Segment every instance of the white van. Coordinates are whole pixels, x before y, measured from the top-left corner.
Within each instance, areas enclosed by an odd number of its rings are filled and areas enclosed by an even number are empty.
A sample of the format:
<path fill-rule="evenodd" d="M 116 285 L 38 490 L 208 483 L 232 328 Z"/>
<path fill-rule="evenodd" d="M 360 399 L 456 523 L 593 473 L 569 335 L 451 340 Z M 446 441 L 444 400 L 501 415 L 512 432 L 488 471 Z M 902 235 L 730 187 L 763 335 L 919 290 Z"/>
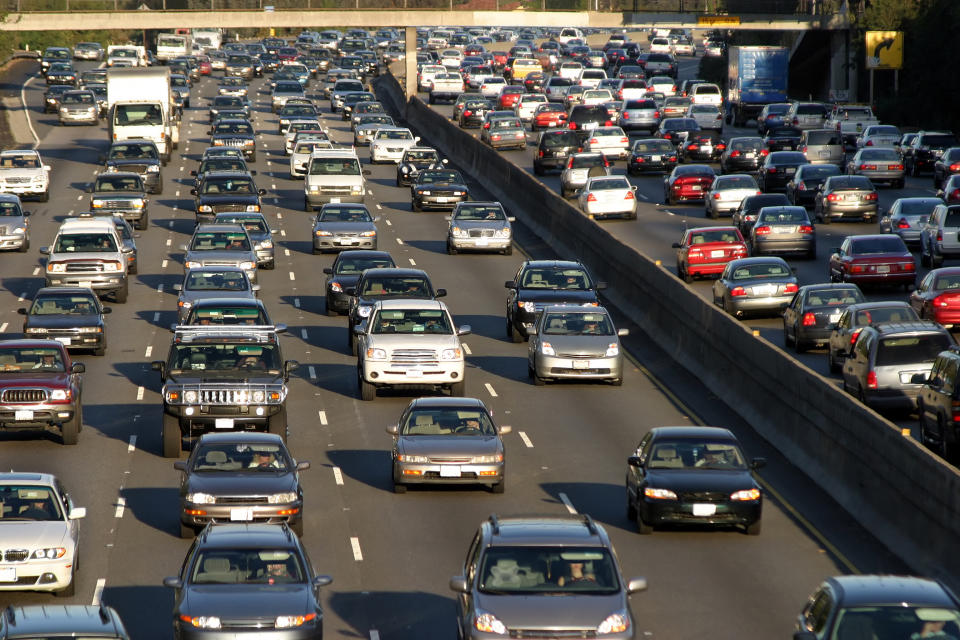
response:
<path fill-rule="evenodd" d="M 716 84 L 708 83 L 699 83 L 693 86 L 690 96 L 692 100 L 693 104 L 707 104 L 721 107 L 723 102 L 721 90 Z"/>
<path fill-rule="evenodd" d="M 560 44 L 564 45 L 568 44 L 571 39 L 584 39 L 584 34 L 579 28 L 567 27 L 562 29 L 560 34 L 557 39 Z"/>

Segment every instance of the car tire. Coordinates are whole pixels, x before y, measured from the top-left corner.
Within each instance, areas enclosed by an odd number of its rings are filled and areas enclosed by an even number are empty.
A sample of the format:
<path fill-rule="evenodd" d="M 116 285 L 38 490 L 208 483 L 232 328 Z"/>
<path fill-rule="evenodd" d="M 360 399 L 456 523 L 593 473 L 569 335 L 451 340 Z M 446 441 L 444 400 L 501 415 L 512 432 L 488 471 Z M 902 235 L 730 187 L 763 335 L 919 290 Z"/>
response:
<path fill-rule="evenodd" d="M 397 187 L 401 187 L 401 181 L 399 177 L 399 175 L 396 179 L 396 185 Z"/>
<path fill-rule="evenodd" d="M 802 341 L 799 338 L 796 334 L 796 329 L 795 331 L 793 345 L 795 353 L 800 354 L 806 352 L 807 348 L 806 344 Z"/>
<path fill-rule="evenodd" d="M 42 202 L 48 202 L 49 200 L 49 191 L 46 191 L 41 195 L 39 200 Z"/>
<path fill-rule="evenodd" d="M 147 230 L 149 226 L 149 218 L 147 213 L 144 213 L 141 217 L 137 222 L 135 226 L 136 230 Z"/>
<path fill-rule="evenodd" d="M 407 492 L 407 487 L 405 484 L 398 482 L 395 479 L 393 482 L 393 492 L 397 494 L 402 494 Z"/>
<path fill-rule="evenodd" d="M 196 535 L 196 530 L 190 525 L 185 524 L 181 521 L 179 524 L 179 537 L 182 539 L 193 539 Z"/>
<path fill-rule="evenodd" d="M 501 481 L 495 484 L 490 486 L 491 493 L 496 494 L 503 494 L 505 491 L 505 479 L 501 479 Z"/>
<path fill-rule="evenodd" d="M 636 507 L 633 502 L 628 491 L 626 494 L 626 516 L 629 521 L 636 521 L 637 517 L 637 511 Z"/>
<path fill-rule="evenodd" d="M 521 343 L 525 341 L 524 336 L 520 333 L 509 319 L 507 320 L 508 326 L 507 328 L 509 337 L 513 343 Z"/>
<path fill-rule="evenodd" d="M 448 255 L 455 255 L 459 252 L 458 251 L 449 241 L 446 246 L 446 251 Z"/>
<path fill-rule="evenodd" d="M 182 437 L 179 420 L 176 416 L 171 416 L 164 411 L 162 421 L 162 455 L 166 458 L 179 458 L 182 447 Z"/>
<path fill-rule="evenodd" d="M 926 249 L 926 247 L 921 246 L 920 257 L 921 266 L 926 267 L 930 267 L 931 261 Z"/>
<path fill-rule="evenodd" d="M 790 347 L 795 346 L 795 339 L 792 339 L 788 331 L 786 324 L 784 322 L 783 333 L 784 347 Z"/>
<path fill-rule="evenodd" d="M 677 202 L 675 198 L 674 198 L 672 194 L 668 194 L 665 199 L 668 206 L 676 206 Z"/>
<path fill-rule="evenodd" d="M 653 526 L 643 520 L 641 513 L 637 509 L 637 514 L 634 520 L 638 533 L 642 535 L 649 535 L 653 533 Z"/>
<path fill-rule="evenodd" d="M 757 520 L 745 526 L 745 533 L 751 536 L 755 536 L 760 534 L 762 529 L 762 522 L 759 518 Z"/>
<path fill-rule="evenodd" d="M 422 210 L 420 206 L 414 201 L 411 201 L 411 210 L 414 212 L 421 212 Z"/>
<path fill-rule="evenodd" d="M 305 197 L 304 211 L 308 213 L 312 213 L 314 210 L 312 206 L 309 201 Z"/>
<path fill-rule="evenodd" d="M 931 266 L 935 268 L 941 267 L 944 261 L 944 256 L 935 253 L 931 251 L 930 260 Z"/>
<path fill-rule="evenodd" d="M 360 398 L 364 401 L 371 401 L 375 400 L 377 395 L 376 388 L 374 385 L 364 380 L 362 374 L 361 375 L 358 370 L 358 382 Z"/>
<path fill-rule="evenodd" d="M 828 362 L 828 369 L 830 373 L 839 373 L 842 369 L 836 360 L 834 356 L 833 350 L 828 345 L 828 352 L 827 356 Z"/>
<path fill-rule="evenodd" d="M 64 588 L 54 592 L 54 596 L 63 598 L 75 596 L 76 586 L 76 570 L 75 568 L 71 573 L 70 583 Z M 75 558 L 75 567 L 77 563 Z"/>
<path fill-rule="evenodd" d="M 20 246 L 17 250 L 20 253 L 27 253 L 30 247 L 30 243 L 29 236 L 25 236 L 24 240 Z"/>
<path fill-rule="evenodd" d="M 104 339 L 100 346 L 93 351 L 94 355 L 98 357 L 102 357 L 106 354 L 107 348 L 106 340 Z"/>
<path fill-rule="evenodd" d="M 123 286 L 119 289 L 115 291 L 115 296 L 116 302 L 121 304 L 126 303 L 128 298 L 129 292 L 129 282 L 125 280 Z"/>
<path fill-rule="evenodd" d="M 63 445 L 70 446 L 78 444 L 79 436 L 83 419 L 82 414 L 82 407 L 78 399 L 77 409 L 73 419 L 61 425 L 61 441 Z"/>
<path fill-rule="evenodd" d="M 449 395 L 452 397 L 463 397 L 465 394 L 465 381 L 461 380 L 461 381 L 451 384 L 449 388 Z"/>
<path fill-rule="evenodd" d="M 268 420 L 267 431 L 271 434 L 279 435 L 283 442 L 287 442 L 288 432 L 287 410 L 285 406 L 281 406 L 280 411 Z"/>
<path fill-rule="evenodd" d="M 331 317 L 337 316 L 339 315 L 338 311 L 330 307 L 325 297 L 323 312 L 326 316 Z"/>
<path fill-rule="evenodd" d="M 546 382 L 546 378 L 540 377 L 534 370 L 533 380 L 534 386 L 545 386 Z"/>
<path fill-rule="evenodd" d="M 512 244 L 502 251 L 503 255 L 508 256 L 509 256 L 513 254 L 513 249 Z"/>
<path fill-rule="evenodd" d="M 289 524 L 290 529 L 296 534 L 298 538 L 302 538 L 304 533 L 304 526 L 302 518 L 294 522 Z"/>
<path fill-rule="evenodd" d="M 535 175 L 540 176 L 544 176 L 545 173 L 543 167 L 536 163 L 534 163 L 534 171 Z"/>

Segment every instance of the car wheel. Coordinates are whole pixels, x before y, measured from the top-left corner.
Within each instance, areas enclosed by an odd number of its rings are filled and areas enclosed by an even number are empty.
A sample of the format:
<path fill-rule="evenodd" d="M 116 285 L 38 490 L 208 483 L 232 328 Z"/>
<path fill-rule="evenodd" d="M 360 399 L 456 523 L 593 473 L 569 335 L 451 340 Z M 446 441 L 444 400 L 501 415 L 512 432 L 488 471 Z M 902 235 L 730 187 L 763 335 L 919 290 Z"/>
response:
<path fill-rule="evenodd" d="M 761 522 L 763 522 L 759 519 L 745 526 L 745 533 L 748 535 L 753 536 L 760 535 L 762 527 Z"/>
<path fill-rule="evenodd" d="M 82 408 L 78 400 L 77 409 L 73 419 L 67 422 L 61 424 L 61 440 L 63 445 L 78 445 L 79 433 L 82 427 Z"/>
<path fill-rule="evenodd" d="M 411 210 L 414 212 L 421 212 L 421 208 L 415 201 L 411 201 Z"/>
<path fill-rule="evenodd" d="M 807 349 L 806 345 L 801 341 L 799 337 L 795 327 L 794 332 L 793 344 L 795 353 L 800 354 L 804 353 Z"/>
<path fill-rule="evenodd" d="M 398 494 L 402 494 L 407 492 L 407 486 L 402 483 L 398 482 L 395 479 L 393 482 L 393 491 Z"/>
<path fill-rule="evenodd" d="M 676 200 L 672 194 L 668 194 L 665 199 L 667 204 L 670 206 L 674 206 L 677 204 Z"/>
<path fill-rule="evenodd" d="M 920 258 L 921 266 L 926 267 L 930 267 L 931 262 L 926 247 L 922 245 L 920 253 Z"/>
<path fill-rule="evenodd" d="M 376 397 L 376 387 L 372 384 L 364 380 L 362 374 L 358 372 L 358 383 L 361 399 L 365 401 L 373 401 Z"/>
<path fill-rule="evenodd" d="M 115 292 L 115 296 L 116 302 L 122 304 L 127 302 L 129 290 L 129 282 L 125 280 L 123 286 Z"/>
<path fill-rule="evenodd" d="M 176 416 L 172 416 L 164 412 L 162 422 L 162 455 L 166 458 L 176 458 L 180 456 L 182 445 L 182 437 L 179 420 Z"/>
<path fill-rule="evenodd" d="M 538 375 L 534 369 L 533 381 L 535 386 L 543 386 L 546 384 L 546 380 Z"/>
<path fill-rule="evenodd" d="M 193 539 L 196 535 L 196 530 L 192 526 L 179 522 L 179 537 L 183 539 Z"/>
<path fill-rule="evenodd" d="M 831 373 L 838 373 L 841 369 L 840 365 L 836 362 L 832 348 L 828 348 L 828 368 Z"/>
<path fill-rule="evenodd" d="M 644 521 L 641 513 L 637 509 L 637 514 L 635 520 L 634 520 L 638 533 L 642 535 L 648 535 L 653 533 L 653 526 Z"/>
<path fill-rule="evenodd" d="M 513 343 L 521 343 L 525 341 L 524 337 L 508 318 L 508 333 L 510 338 Z"/>
<path fill-rule="evenodd" d="M 63 589 L 54 592 L 55 597 L 72 597 L 75 595 L 76 585 L 76 568 L 71 573 L 70 583 Z"/>
<path fill-rule="evenodd" d="M 304 206 L 304 211 L 310 213 L 314 210 L 312 206 L 309 201 L 305 197 Z"/>
<path fill-rule="evenodd" d="M 23 241 L 17 251 L 21 253 L 25 253 L 29 250 L 30 246 L 30 241 L 29 236 L 25 236 Z"/>
<path fill-rule="evenodd" d="M 446 248 L 448 255 L 456 255 L 458 252 L 456 248 L 451 244 L 453 243 L 448 242 L 446 246 Z"/>
<path fill-rule="evenodd" d="M 491 492 L 495 494 L 503 494 L 505 491 L 505 479 L 500 480 L 502 481 L 490 486 Z"/>
<path fill-rule="evenodd" d="M 105 355 L 107 348 L 105 337 L 100 346 L 93 351 L 94 355 L 98 357 L 102 357 Z"/>
<path fill-rule="evenodd" d="M 931 249 L 930 261 L 933 268 L 938 268 L 943 265 L 944 260 L 944 256 L 939 254 L 934 253 Z"/>
<path fill-rule="evenodd" d="M 932 448 L 932 439 L 930 436 L 929 427 L 926 416 L 926 412 L 922 402 L 918 402 L 917 412 L 918 414 L 918 427 L 921 443 L 928 448 Z"/>
<path fill-rule="evenodd" d="M 293 523 L 289 523 L 290 529 L 296 534 L 298 538 L 302 538 L 304 533 L 304 524 L 302 518 Z"/>
<path fill-rule="evenodd" d="M 534 163 L 534 169 L 535 175 L 539 176 L 543 176 L 545 172 L 544 173 L 543 167 L 536 163 Z"/>
<path fill-rule="evenodd" d="M 326 298 L 325 297 L 324 306 L 324 312 L 326 316 L 331 317 L 338 316 L 339 314 L 335 309 L 331 308 Z"/>
<path fill-rule="evenodd" d="M 513 249 L 512 244 L 502 251 L 503 255 L 509 256 L 513 254 Z"/>
<path fill-rule="evenodd" d="M 465 381 L 461 381 L 451 384 L 449 388 L 449 395 L 452 397 L 463 397 L 465 394 Z"/>
<path fill-rule="evenodd" d="M 784 343 L 785 347 L 789 347 L 794 345 L 794 341 L 791 337 L 789 333 L 785 322 L 783 328 L 783 333 Z"/>
<path fill-rule="evenodd" d="M 272 434 L 279 435 L 282 441 L 286 443 L 288 434 L 287 421 L 287 413 L 285 405 L 281 407 L 278 413 L 270 418 L 268 422 L 268 432 Z"/>

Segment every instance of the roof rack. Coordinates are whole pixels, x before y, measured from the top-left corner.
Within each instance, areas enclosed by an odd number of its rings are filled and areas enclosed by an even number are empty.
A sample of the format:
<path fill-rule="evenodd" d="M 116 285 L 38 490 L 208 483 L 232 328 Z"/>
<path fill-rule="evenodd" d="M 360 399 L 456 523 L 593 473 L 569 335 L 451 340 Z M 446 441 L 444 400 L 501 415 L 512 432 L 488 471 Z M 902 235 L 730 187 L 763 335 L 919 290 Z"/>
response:
<path fill-rule="evenodd" d="M 273 325 L 174 325 L 173 330 L 175 335 L 174 340 L 178 342 L 187 342 L 197 339 L 203 339 L 214 336 L 221 337 L 229 337 L 254 339 L 261 343 L 274 342 L 278 327 Z"/>
<path fill-rule="evenodd" d="M 110 612 L 108 608 L 105 604 L 101 602 L 98 609 L 99 616 L 102 622 L 106 624 L 111 621 L 111 617 Z"/>
<path fill-rule="evenodd" d="M 488 520 L 492 526 L 494 535 L 499 535 L 500 531 L 500 527 L 499 522 L 497 515 L 494 513 L 489 516 Z"/>
<path fill-rule="evenodd" d="M 599 532 L 593 519 L 589 514 L 582 514 L 582 518 L 584 523 L 588 530 L 592 535 L 599 535 Z"/>

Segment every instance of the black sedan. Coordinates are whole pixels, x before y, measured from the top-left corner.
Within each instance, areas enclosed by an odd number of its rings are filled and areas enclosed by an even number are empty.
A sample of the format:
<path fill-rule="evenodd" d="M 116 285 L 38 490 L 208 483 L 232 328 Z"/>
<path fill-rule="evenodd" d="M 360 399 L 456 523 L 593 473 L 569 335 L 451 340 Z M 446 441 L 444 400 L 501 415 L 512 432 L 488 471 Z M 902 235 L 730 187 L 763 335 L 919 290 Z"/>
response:
<path fill-rule="evenodd" d="M 766 464 L 763 458 L 747 459 L 736 437 L 727 428 L 699 427 L 656 427 L 644 436 L 633 455 L 629 457 L 626 477 L 627 513 L 641 534 L 650 534 L 655 526 L 668 524 L 692 525 L 742 526 L 748 535 L 758 535 L 761 530 L 763 493 L 752 472 Z"/>
<path fill-rule="evenodd" d="M 761 190 L 765 192 L 784 191 L 788 182 L 792 179 L 798 167 L 809 162 L 803 152 L 793 151 L 776 151 L 769 154 L 760 170 L 758 182 Z"/>
<path fill-rule="evenodd" d="M 525 341 L 533 327 L 537 312 L 550 305 L 565 304 L 584 306 L 599 306 L 597 292 L 607 287 L 606 283 L 594 281 L 583 264 L 572 261 L 546 260 L 533 260 L 522 263 L 513 280 L 505 281 L 505 287 L 509 290 L 506 308 L 506 336 L 516 343 Z"/>
<path fill-rule="evenodd" d="M 252 124 L 248 120 L 236 118 L 237 119 L 219 119 L 207 133 L 211 136 L 210 145 L 216 147 L 220 146 L 233 147 L 240 149 L 249 161 L 256 161 L 256 148 L 255 131 Z"/>
<path fill-rule="evenodd" d="M 769 129 L 763 139 L 766 146 L 770 152 L 787 150 L 794 151 L 799 147 L 802 135 L 802 131 L 798 128 L 792 127 L 774 127 Z"/>
<path fill-rule="evenodd" d="M 199 187 L 206 175 L 215 172 L 241 172 L 246 173 L 252 176 L 258 173 L 254 170 L 249 170 L 246 161 L 239 156 L 210 156 L 202 159 L 197 170 L 191 170 L 190 175 L 195 178 L 195 186 Z"/>
<path fill-rule="evenodd" d="M 66 92 L 72 90 L 74 86 L 68 85 L 61 85 L 51 85 L 46 88 L 43 95 L 44 101 L 44 113 L 58 113 L 62 97 Z"/>
<path fill-rule="evenodd" d="M 753 173 L 758 171 L 765 157 L 769 152 L 764 143 L 763 139 L 758 136 L 732 137 L 728 142 L 720 158 L 721 173 Z"/>
<path fill-rule="evenodd" d="M 703 162 L 710 163 L 718 161 L 726 148 L 726 144 L 722 139 L 720 133 L 715 131 L 700 131 L 689 135 L 685 141 L 678 145 L 679 162 Z"/>
<path fill-rule="evenodd" d="M 793 205 L 813 207 L 816 193 L 828 177 L 842 174 L 838 165 L 828 164 L 807 164 L 799 166 L 785 187 L 787 197 Z"/>
<path fill-rule="evenodd" d="M 218 172 L 207 174 L 199 187 L 190 191 L 195 198 L 196 223 L 212 222 L 217 213 L 241 211 L 248 212 L 262 212 L 261 196 L 266 195 L 266 190 L 257 188 L 251 176 L 245 172 Z"/>
<path fill-rule="evenodd" d="M 361 274 L 367 269 L 390 268 L 397 267 L 391 255 L 384 251 L 356 250 L 349 250 L 339 253 L 331 267 L 325 267 L 322 271 L 326 274 L 325 291 L 325 314 L 331 316 L 346 313 L 349 309 L 350 295 L 346 293 L 347 289 L 355 288 Z"/>
<path fill-rule="evenodd" d="M 81 349 L 90 350 L 97 356 L 105 355 L 107 345 L 104 319 L 102 315 L 111 313 L 111 308 L 102 306 L 97 296 L 91 289 L 82 287 L 45 287 L 38 291 L 30 307 L 18 309 L 18 313 L 25 316 L 23 331 L 25 337 L 33 339 L 55 339 L 71 350 Z"/>
<path fill-rule="evenodd" d="M 802 286 L 783 313 L 784 344 L 788 346 L 792 345 L 797 353 L 801 353 L 808 348 L 829 345 L 832 333 L 844 310 L 847 306 L 864 302 L 864 296 L 856 284 L 842 283 L 823 283 Z"/>
<path fill-rule="evenodd" d="M 649 172 L 670 172 L 676 167 L 678 156 L 675 146 L 670 141 L 656 138 L 638 140 L 634 142 L 630 155 L 627 161 L 627 171 L 631 176 Z"/>
<path fill-rule="evenodd" d="M 454 209 L 457 203 L 469 200 L 469 187 L 458 170 L 426 170 L 420 172 L 415 183 L 411 186 L 411 207 L 413 211 L 418 212 L 427 209 Z"/>
<path fill-rule="evenodd" d="M 192 538 L 198 529 L 212 522 L 250 522 L 273 523 L 285 522 L 300 536 L 303 532 L 303 495 L 298 472 L 309 468 L 309 462 L 298 462 L 293 459 L 279 435 L 259 432 L 205 433 L 197 443 L 187 460 L 174 462 L 174 468 L 181 471 L 179 520 L 181 537 Z"/>
<path fill-rule="evenodd" d="M 768 206 L 783 206 L 791 204 L 786 196 L 778 193 L 779 194 L 763 194 L 745 197 L 741 202 L 738 208 L 732 215 L 732 224 L 737 227 L 745 238 L 749 237 L 753 226 L 761 209 Z"/>

